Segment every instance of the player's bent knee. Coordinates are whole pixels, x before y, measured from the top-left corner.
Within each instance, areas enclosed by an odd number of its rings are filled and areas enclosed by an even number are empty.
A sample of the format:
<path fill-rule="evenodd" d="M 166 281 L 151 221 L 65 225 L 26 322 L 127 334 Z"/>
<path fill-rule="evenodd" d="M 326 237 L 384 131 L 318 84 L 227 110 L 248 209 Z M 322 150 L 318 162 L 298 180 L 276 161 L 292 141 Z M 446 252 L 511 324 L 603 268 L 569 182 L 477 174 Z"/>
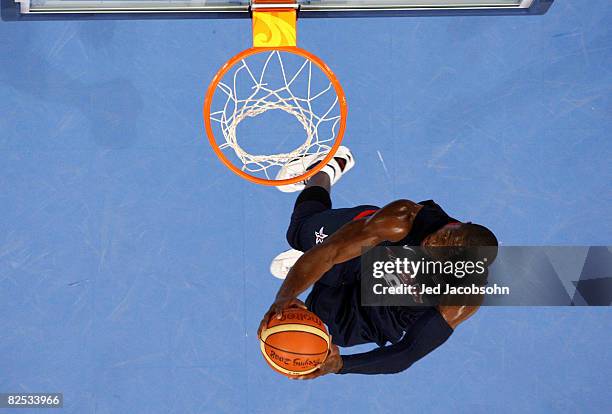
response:
<path fill-rule="evenodd" d="M 301 248 L 299 244 L 299 226 L 293 223 L 291 223 L 288 228 L 286 234 L 286 239 L 290 247 L 296 250 L 303 251 Z"/>

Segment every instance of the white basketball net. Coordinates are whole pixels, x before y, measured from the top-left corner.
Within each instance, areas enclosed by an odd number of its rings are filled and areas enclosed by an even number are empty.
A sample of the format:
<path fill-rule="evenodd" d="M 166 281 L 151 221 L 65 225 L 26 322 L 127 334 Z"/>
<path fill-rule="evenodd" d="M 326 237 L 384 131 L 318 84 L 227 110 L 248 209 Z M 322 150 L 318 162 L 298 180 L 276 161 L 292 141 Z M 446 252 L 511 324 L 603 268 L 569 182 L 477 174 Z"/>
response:
<path fill-rule="evenodd" d="M 218 146 L 221 150 L 231 148 L 242 163 L 242 170 L 251 173 L 262 173 L 270 180 L 269 169 L 274 166 L 282 167 L 288 162 L 311 155 L 327 154 L 333 144 L 341 118 L 337 94 L 331 82 L 326 76 L 327 84 L 317 91 L 313 84 L 313 70 L 322 72 L 309 58 L 291 54 L 292 58 L 300 58 L 304 60 L 295 73 L 287 73 L 282 54 L 278 51 L 270 51 L 258 75 L 244 58 L 233 67 L 218 84 L 217 90 L 223 93 L 223 108 L 216 111 L 211 108 L 210 120 L 218 123 L 226 142 Z M 306 141 L 291 152 L 266 155 L 260 154 L 251 154 L 243 149 L 238 141 L 237 126 L 245 119 L 258 116 L 269 110 L 280 110 L 292 115 L 300 122 L 306 133 Z M 238 77 L 248 75 L 250 87 L 246 89 L 244 82 L 237 82 Z M 274 69 L 278 75 L 266 76 L 274 65 L 279 65 Z M 302 92 L 291 91 L 293 86 Z M 225 78 L 232 79 L 230 84 Z M 304 172 L 308 165 L 303 165 Z"/>

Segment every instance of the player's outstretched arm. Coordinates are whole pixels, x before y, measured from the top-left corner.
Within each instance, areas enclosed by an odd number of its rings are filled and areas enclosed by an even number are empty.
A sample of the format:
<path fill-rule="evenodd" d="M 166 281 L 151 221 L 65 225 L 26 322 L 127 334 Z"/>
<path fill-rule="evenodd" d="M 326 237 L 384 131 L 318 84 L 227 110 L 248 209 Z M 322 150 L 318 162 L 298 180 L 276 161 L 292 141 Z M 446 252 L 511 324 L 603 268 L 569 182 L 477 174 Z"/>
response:
<path fill-rule="evenodd" d="M 331 371 L 342 374 L 364 374 L 369 375 L 398 373 L 407 369 L 420 359 L 432 352 L 444 343 L 451 335 L 456 327 L 474 314 L 478 310 L 479 305 L 460 306 L 440 305 L 436 310 L 432 309 L 420 318 L 415 325 L 410 328 L 399 342 L 395 344 L 378 348 L 369 352 L 350 355 L 344 355 L 340 359 L 338 371 Z M 320 373 L 316 371 L 307 378 L 315 378 Z M 477 301 L 471 303 L 481 303 L 483 298 L 472 298 Z"/>
<path fill-rule="evenodd" d="M 265 316 L 260 326 L 260 332 L 272 316 L 280 317 L 283 309 L 296 304 L 296 298 L 311 286 L 336 264 L 344 262 L 361 255 L 363 248 L 373 247 L 385 241 L 398 241 L 406 237 L 412 228 L 413 221 L 422 206 L 408 200 L 397 200 L 382 208 L 369 218 L 354 221 L 346 224 L 320 244 L 307 251 L 293 266 L 277 293 L 275 301 Z"/>
<path fill-rule="evenodd" d="M 366 375 L 391 374 L 402 372 L 439 347 L 452 335 L 453 329 L 438 310 L 430 309 L 415 322 L 405 333 L 403 338 L 397 343 L 377 348 L 368 352 L 342 356 L 342 366 L 337 373 L 342 374 L 362 374 Z"/>

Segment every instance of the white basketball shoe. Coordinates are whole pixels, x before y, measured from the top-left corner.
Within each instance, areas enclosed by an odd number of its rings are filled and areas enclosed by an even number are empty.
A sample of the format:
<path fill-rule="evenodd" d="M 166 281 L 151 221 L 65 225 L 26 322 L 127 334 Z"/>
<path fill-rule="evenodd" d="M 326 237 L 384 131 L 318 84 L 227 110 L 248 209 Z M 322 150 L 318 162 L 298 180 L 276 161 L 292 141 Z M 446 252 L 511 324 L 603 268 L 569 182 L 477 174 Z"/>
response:
<path fill-rule="evenodd" d="M 329 163 L 325 165 L 321 171 L 329 175 L 332 186 L 347 172 L 355 166 L 355 160 L 349 148 L 340 146 L 337 152 Z M 319 154 L 311 154 L 289 162 L 280 170 L 276 177 L 277 180 L 288 179 L 300 175 L 325 158 L 327 154 L 323 153 Z M 283 192 L 295 192 L 303 190 L 305 186 L 305 181 L 289 185 L 277 186 L 278 189 Z M 337 159 L 341 159 L 346 162 L 342 169 Z"/>
<path fill-rule="evenodd" d="M 284 280 L 288 273 L 295 263 L 303 254 L 303 252 L 294 249 L 290 249 L 281 253 L 275 257 L 272 261 L 270 265 L 270 271 L 273 276 L 279 279 Z"/>

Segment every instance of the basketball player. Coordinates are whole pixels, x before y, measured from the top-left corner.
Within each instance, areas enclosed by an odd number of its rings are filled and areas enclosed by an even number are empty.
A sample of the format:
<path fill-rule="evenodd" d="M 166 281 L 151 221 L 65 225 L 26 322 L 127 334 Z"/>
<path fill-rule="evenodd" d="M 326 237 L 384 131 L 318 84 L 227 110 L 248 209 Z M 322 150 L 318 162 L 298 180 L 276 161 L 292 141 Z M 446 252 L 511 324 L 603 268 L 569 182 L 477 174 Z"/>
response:
<path fill-rule="evenodd" d="M 363 247 L 373 247 L 380 244 L 402 246 L 497 246 L 497 239 L 491 231 L 480 225 L 460 222 L 449 216 L 433 200 L 417 203 L 407 200 L 397 200 L 382 208 L 366 205 L 349 208 L 333 209 L 329 189 L 356 163 L 347 147 L 340 147 L 333 160 L 307 182 L 283 187 L 282 191 L 302 191 L 297 198 L 286 238 L 292 248 L 303 253 L 288 271 L 272 305 L 260 324 L 258 335 L 272 317 L 280 318 L 282 310 L 294 306 L 306 308 L 318 315 L 328 327 L 333 343 L 326 361 L 314 372 L 299 379 L 312 379 L 329 373 L 344 374 L 388 374 L 401 372 L 445 342 L 457 326 L 476 312 L 478 306 L 396 307 L 367 307 L 360 304 L 360 257 Z M 348 347 L 364 343 L 375 343 L 379 347 L 369 352 L 341 356 L 338 347 Z M 305 304 L 296 297 L 312 286 Z M 310 160 L 311 168 L 323 157 L 317 156 Z M 286 178 L 286 168 L 278 178 Z M 487 262 L 492 263 L 495 257 L 489 257 Z"/>

